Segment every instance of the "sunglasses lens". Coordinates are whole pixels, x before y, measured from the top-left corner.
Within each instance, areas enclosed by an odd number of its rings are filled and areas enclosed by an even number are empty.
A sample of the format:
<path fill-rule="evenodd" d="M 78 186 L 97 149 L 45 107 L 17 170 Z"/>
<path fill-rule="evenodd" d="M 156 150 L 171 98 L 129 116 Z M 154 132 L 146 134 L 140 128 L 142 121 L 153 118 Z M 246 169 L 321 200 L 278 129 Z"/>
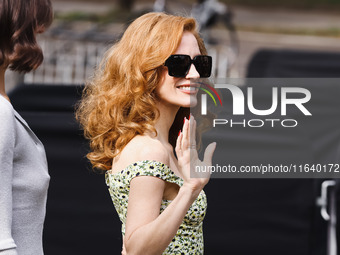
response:
<path fill-rule="evenodd" d="M 191 65 L 191 63 L 193 63 L 197 71 L 200 75 L 201 78 L 205 78 L 210 77 L 211 73 L 212 65 L 212 60 L 211 56 L 200 55 L 195 57 L 192 62 L 190 55 L 172 55 L 166 60 L 165 64 L 168 68 L 168 72 L 170 76 L 177 77 L 185 77 L 188 73 L 190 69 Z"/>
<path fill-rule="evenodd" d="M 172 55 L 166 60 L 165 64 L 168 68 L 169 75 L 175 77 L 185 77 L 190 68 L 191 64 L 191 60 L 190 56 L 186 55 Z"/>
<path fill-rule="evenodd" d="M 196 56 L 193 61 L 196 69 L 200 75 L 201 78 L 205 78 L 210 77 L 211 73 L 212 65 L 212 60 L 211 56 L 205 56 L 201 55 L 203 56 Z"/>

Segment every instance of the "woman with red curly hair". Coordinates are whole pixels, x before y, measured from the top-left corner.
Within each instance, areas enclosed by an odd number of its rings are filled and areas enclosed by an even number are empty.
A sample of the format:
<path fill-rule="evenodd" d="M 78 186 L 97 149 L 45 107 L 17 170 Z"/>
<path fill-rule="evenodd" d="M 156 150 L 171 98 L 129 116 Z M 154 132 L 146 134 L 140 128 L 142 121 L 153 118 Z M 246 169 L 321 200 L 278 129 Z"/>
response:
<path fill-rule="evenodd" d="M 42 236 L 46 207 L 47 191 L 50 178 L 48 172 L 44 147 L 19 114 L 14 110 L 6 93 L 5 86 L 5 70 L 9 69 L 20 72 L 28 72 L 38 67 L 43 60 L 43 54 L 36 41 L 36 34 L 42 32 L 51 24 L 53 16 L 52 6 L 50 0 L 0 0 L 0 124 L 0 244 L 0 254 L 5 255 L 33 255 L 43 255 Z"/>
<path fill-rule="evenodd" d="M 194 178 L 190 177 L 190 165 L 210 165 L 216 144 L 212 143 L 207 147 L 203 163 L 198 159 L 195 138 L 196 122 L 193 117 L 189 117 L 189 108 L 197 105 L 198 78 L 209 77 L 211 72 L 211 57 L 206 55 L 206 49 L 197 31 L 195 19 L 158 13 L 149 13 L 135 20 L 128 28 L 120 41 L 109 49 L 101 65 L 91 82 L 86 86 L 83 98 L 77 109 L 77 116 L 90 143 L 91 151 L 87 156 L 95 168 L 106 170 L 106 180 L 112 200 L 122 223 L 123 245 L 122 254 L 204 254 L 202 225 L 206 210 L 207 202 L 203 188 L 209 180 L 210 175 Z"/>

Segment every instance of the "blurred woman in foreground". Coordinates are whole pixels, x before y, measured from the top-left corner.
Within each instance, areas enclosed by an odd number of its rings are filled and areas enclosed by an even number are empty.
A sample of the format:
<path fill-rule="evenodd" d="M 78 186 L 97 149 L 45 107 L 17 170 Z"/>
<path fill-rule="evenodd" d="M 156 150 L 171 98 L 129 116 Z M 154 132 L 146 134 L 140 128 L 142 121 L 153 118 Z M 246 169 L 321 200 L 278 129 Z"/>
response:
<path fill-rule="evenodd" d="M 43 255 L 42 238 L 43 226 L 45 217 L 47 192 L 50 177 L 48 173 L 45 152 L 42 144 L 19 114 L 13 108 L 5 90 L 5 71 L 9 69 L 20 72 L 28 72 L 37 68 L 43 61 L 42 52 L 36 41 L 36 34 L 42 32 L 51 24 L 53 16 L 52 6 L 50 0 L 0 0 L 0 131 L 0 254 L 5 255 Z"/>

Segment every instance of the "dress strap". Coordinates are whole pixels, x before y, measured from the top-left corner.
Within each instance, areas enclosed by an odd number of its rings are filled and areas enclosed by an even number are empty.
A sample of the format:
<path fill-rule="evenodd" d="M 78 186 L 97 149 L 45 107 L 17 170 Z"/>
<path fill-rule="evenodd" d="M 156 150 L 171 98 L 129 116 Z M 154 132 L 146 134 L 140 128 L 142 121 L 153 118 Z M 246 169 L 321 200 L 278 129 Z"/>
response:
<path fill-rule="evenodd" d="M 169 182 L 175 183 L 181 186 L 181 178 L 177 177 L 174 173 L 170 168 L 170 167 L 163 163 L 158 161 L 150 160 L 145 160 L 141 161 L 138 161 L 129 165 L 124 169 L 119 172 L 113 173 L 109 171 L 106 172 L 107 181 L 112 178 L 116 181 L 123 182 L 129 184 L 132 179 L 138 176 L 153 176 Z"/>

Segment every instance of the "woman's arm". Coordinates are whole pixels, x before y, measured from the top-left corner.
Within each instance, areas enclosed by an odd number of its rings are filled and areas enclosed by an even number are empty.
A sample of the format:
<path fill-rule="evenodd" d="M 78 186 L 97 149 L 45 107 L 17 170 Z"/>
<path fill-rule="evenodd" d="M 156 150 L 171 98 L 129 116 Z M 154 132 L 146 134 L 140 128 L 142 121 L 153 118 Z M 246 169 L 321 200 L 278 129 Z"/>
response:
<path fill-rule="evenodd" d="M 13 166 L 13 153 L 15 144 L 14 131 L 14 122 L 13 113 L 9 103 L 3 101 L 5 98 L 0 98 L 0 168 L 0 255 L 16 255 L 16 245 L 12 237 L 11 229 L 12 225 L 12 188 Z"/>
<path fill-rule="evenodd" d="M 186 120 L 183 128 L 183 132 L 179 137 L 177 141 L 176 151 L 180 160 L 179 165 L 183 167 L 180 169 L 184 182 L 177 195 L 165 210 L 159 214 L 161 203 L 165 187 L 165 182 L 159 178 L 147 176 L 142 176 L 132 179 L 130 186 L 129 200 L 126 225 L 126 229 L 124 242 L 127 255 L 148 254 L 162 254 L 175 235 L 179 228 L 187 211 L 210 178 L 192 178 L 196 180 L 191 180 L 190 175 L 190 150 L 193 149 L 188 147 L 189 139 L 189 121 Z M 162 153 L 162 148 L 153 147 L 154 155 L 144 155 L 147 157 L 157 157 L 156 160 L 163 162 L 167 164 L 168 159 L 166 152 Z M 215 146 L 211 146 L 206 156 L 210 158 L 210 165 L 214 147 Z M 195 123 L 193 119 L 190 126 L 194 129 Z M 192 160 L 198 160 L 193 157 Z"/>
<path fill-rule="evenodd" d="M 196 197 L 193 196 L 193 192 L 185 187 L 181 187 L 176 197 L 164 211 L 160 214 L 160 206 L 165 185 L 164 181 L 154 177 L 142 176 L 133 179 L 130 186 L 129 201 L 126 225 L 125 242 L 125 246 L 127 254 L 161 254 L 169 244 L 180 226 L 186 213 Z"/>

